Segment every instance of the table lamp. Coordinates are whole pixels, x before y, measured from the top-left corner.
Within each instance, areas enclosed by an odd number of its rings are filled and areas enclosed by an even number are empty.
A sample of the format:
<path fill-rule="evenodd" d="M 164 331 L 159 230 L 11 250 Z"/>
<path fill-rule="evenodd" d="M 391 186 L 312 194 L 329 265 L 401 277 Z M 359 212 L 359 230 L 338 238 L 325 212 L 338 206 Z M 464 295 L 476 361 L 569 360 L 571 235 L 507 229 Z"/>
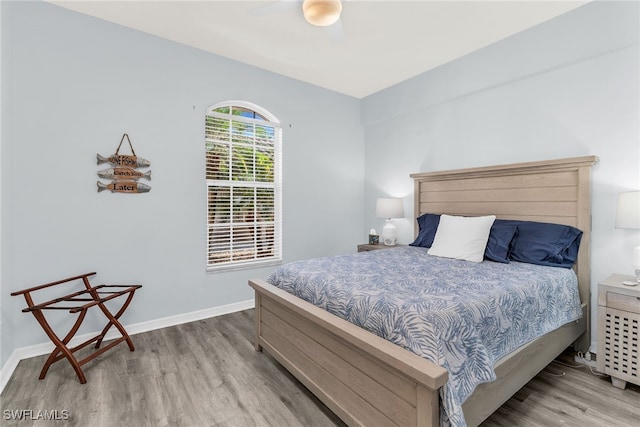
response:
<path fill-rule="evenodd" d="M 385 218 L 386 222 L 381 235 L 382 241 L 385 245 L 392 246 L 396 244 L 397 238 L 397 228 L 391 221 L 392 218 L 400 218 L 404 217 L 403 200 L 398 198 L 378 198 L 376 204 L 376 216 L 379 218 Z"/>
<path fill-rule="evenodd" d="M 623 192 L 619 194 L 615 228 L 624 229 L 640 229 L 640 191 L 630 191 L 628 192 Z M 632 264 L 635 270 L 635 275 L 638 283 L 640 283 L 640 244 L 634 248 L 632 255 Z"/>

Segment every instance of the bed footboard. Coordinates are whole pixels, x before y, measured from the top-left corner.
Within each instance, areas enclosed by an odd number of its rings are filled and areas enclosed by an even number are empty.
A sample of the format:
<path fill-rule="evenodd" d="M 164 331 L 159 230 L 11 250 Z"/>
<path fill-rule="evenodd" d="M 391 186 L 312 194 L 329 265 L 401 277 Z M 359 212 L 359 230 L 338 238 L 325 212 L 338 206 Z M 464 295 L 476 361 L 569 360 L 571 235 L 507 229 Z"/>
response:
<path fill-rule="evenodd" d="M 265 349 L 347 424 L 373 426 L 383 425 L 414 426 L 439 426 L 439 388 L 447 382 L 448 374 L 445 369 L 391 343 L 261 280 L 252 280 L 248 283 L 255 289 L 256 305 L 256 350 Z"/>
<path fill-rule="evenodd" d="M 581 319 L 567 324 L 521 347 L 498 361 L 494 367 L 497 377 L 495 381 L 478 385 L 473 393 L 463 405 L 463 410 L 467 424 L 470 427 L 478 425 L 488 417 L 567 348 L 585 332 L 587 319 L 587 304 L 582 304 L 583 315 Z"/>

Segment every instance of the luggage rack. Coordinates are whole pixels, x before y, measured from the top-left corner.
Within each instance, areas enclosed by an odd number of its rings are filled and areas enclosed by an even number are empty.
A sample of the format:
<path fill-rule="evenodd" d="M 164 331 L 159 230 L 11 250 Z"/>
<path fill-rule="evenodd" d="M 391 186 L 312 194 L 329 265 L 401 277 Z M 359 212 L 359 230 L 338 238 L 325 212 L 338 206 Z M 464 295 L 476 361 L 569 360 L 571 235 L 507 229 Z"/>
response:
<path fill-rule="evenodd" d="M 31 312 L 55 346 L 45 363 L 38 379 L 44 379 L 49 368 L 53 363 L 66 358 L 75 370 L 81 384 L 86 384 L 86 377 L 80 367 L 120 343 L 126 341 L 131 352 L 135 350 L 132 340 L 122 325 L 118 320 L 128 307 L 136 290 L 142 287 L 142 285 L 102 285 L 92 286 L 89 281 L 89 276 L 95 275 L 96 271 L 76 276 L 10 293 L 14 296 L 23 295 L 28 306 L 21 311 L 26 312 Z M 99 334 L 72 348 L 67 346 L 80 327 L 89 308 L 98 306 L 109 321 Z M 82 278 L 85 289 L 75 292 L 38 304 L 34 303 L 31 293 L 40 290 Z M 44 310 L 67 310 L 72 314 L 79 314 L 72 328 L 62 339 L 54 332 L 44 316 Z M 111 313 L 104 303 L 127 294 L 125 302 L 115 315 Z M 122 336 L 102 348 L 100 346 L 108 331 L 112 326 L 116 327 Z M 76 359 L 73 353 L 95 342 L 95 351 L 81 360 Z"/>

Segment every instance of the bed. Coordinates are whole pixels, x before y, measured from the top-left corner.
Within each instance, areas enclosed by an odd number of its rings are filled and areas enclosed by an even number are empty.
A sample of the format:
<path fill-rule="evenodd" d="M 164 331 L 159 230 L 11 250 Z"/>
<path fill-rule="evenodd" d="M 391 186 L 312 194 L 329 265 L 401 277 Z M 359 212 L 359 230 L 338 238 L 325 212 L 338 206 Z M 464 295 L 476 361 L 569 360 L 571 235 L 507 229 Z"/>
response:
<path fill-rule="evenodd" d="M 256 295 L 256 350 L 266 350 L 349 425 L 364 425 L 439 426 L 441 408 L 440 391 L 449 379 L 449 373 L 443 367 L 334 315 L 263 280 L 250 280 Z M 574 268 L 581 303 L 582 317 L 529 342 L 501 358 L 494 365 L 496 380 L 478 385 L 462 406 L 467 425 L 478 425 L 567 347 L 573 344 L 579 349 L 586 349 L 590 341 L 589 326 L 589 295 L 590 197 L 590 171 L 597 158 L 589 156 L 575 158 L 448 171 L 423 173 L 411 175 L 415 183 L 415 218 L 427 212 L 467 216 L 494 215 L 503 220 L 526 220 L 569 225 L 583 231 L 581 245 Z"/>

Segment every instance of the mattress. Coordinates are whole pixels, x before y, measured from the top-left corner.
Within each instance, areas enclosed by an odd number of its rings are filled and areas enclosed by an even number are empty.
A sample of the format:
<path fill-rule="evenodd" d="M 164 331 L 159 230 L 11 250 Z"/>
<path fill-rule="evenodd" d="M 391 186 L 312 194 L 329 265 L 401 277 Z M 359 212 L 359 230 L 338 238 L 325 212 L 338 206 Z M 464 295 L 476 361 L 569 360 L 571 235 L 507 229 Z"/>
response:
<path fill-rule="evenodd" d="M 498 360 L 526 343 L 582 316 L 576 276 L 571 269 L 541 266 L 515 262 L 504 264 L 488 261 L 476 263 L 427 255 L 427 248 L 413 247 L 396 248 L 299 261 L 281 266 L 270 275 L 268 282 L 288 292 L 437 364 L 449 370 L 449 380 L 441 391 L 441 425 L 466 426 L 461 406 L 478 384 L 495 380 L 494 364 Z"/>

